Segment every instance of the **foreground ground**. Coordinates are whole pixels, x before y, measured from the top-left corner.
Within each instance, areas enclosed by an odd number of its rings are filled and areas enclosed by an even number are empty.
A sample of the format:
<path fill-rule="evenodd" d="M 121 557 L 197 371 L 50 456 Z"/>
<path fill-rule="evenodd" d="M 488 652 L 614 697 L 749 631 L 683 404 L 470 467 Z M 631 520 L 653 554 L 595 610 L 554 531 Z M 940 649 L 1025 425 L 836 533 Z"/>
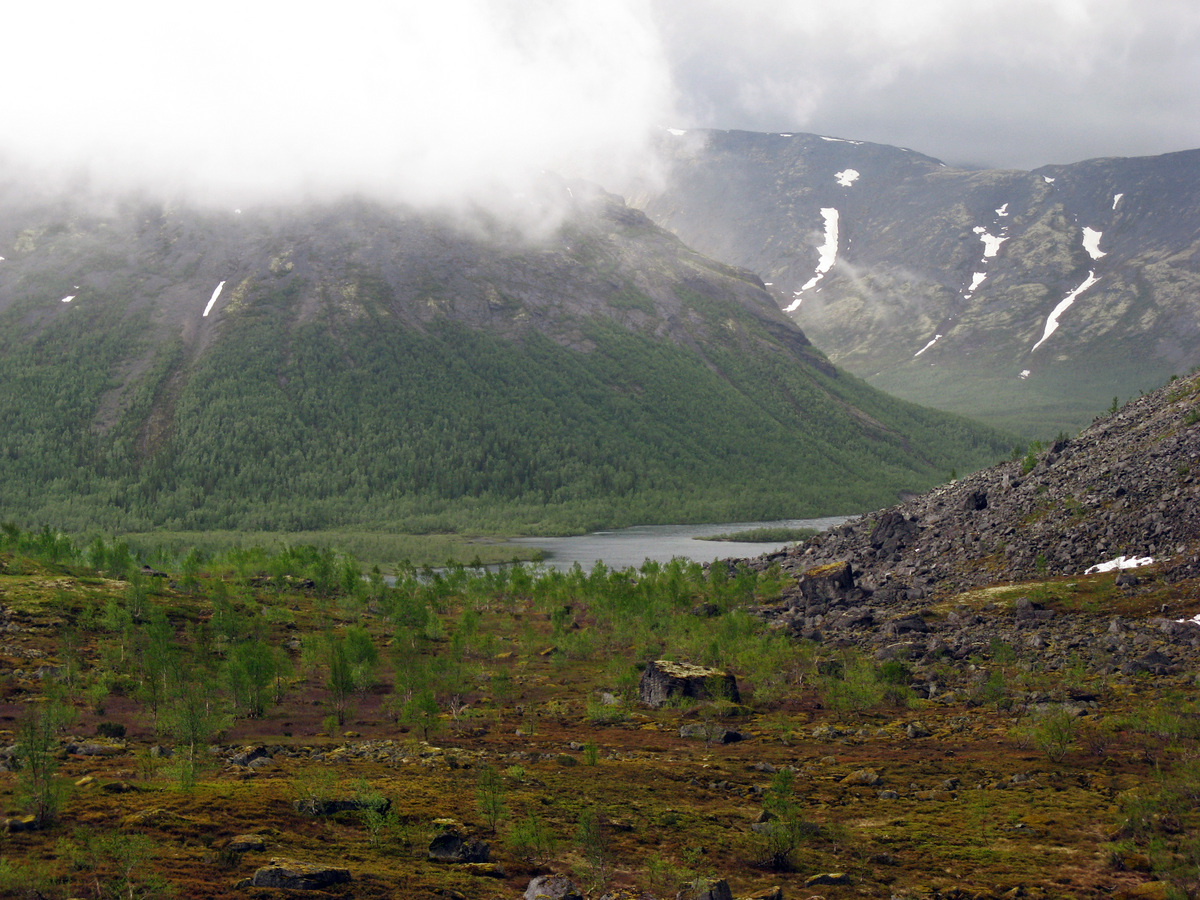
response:
<path fill-rule="evenodd" d="M 696 880 L 726 879 L 735 896 L 835 897 L 1184 897 L 1200 888 L 1200 716 L 1188 625 L 1167 649 L 1178 664 L 1121 667 L 1110 646 L 1077 636 L 1110 631 L 1114 615 L 1145 655 L 1155 650 L 1163 609 L 1182 619 L 1200 611 L 1194 583 L 1165 581 L 1143 568 L 1136 586 L 1116 586 L 1117 572 L 929 598 L 918 615 L 936 632 L 970 610 L 976 632 L 995 621 L 995 638 L 972 654 L 863 654 L 846 641 L 806 642 L 746 611 L 776 604 L 789 585 L 780 572 L 708 571 L 680 563 L 631 571 L 403 574 L 397 583 L 329 579 L 318 555 L 189 563 L 170 576 L 121 568 L 113 548 L 93 547 L 90 555 L 48 550 L 44 535 L 0 556 L 0 738 L 8 771 L 0 775 L 0 800 L 10 819 L 0 847 L 0 892 L 15 897 L 269 897 L 285 889 L 246 885 L 273 857 L 344 868 L 351 881 L 321 888 L 331 896 L 516 898 L 537 873 L 566 872 L 593 898 L 625 886 L 656 897 L 694 896 Z M 663 657 L 715 666 L 736 674 L 741 699 L 684 700 L 653 710 L 638 701 L 638 680 L 648 661 Z M 430 842 L 448 830 L 489 845 L 487 863 L 430 861 Z M 1027 620 L 1025 634 L 1046 641 L 1012 640 L 1012 622 L 1032 595 L 1058 618 L 1053 629 Z"/>

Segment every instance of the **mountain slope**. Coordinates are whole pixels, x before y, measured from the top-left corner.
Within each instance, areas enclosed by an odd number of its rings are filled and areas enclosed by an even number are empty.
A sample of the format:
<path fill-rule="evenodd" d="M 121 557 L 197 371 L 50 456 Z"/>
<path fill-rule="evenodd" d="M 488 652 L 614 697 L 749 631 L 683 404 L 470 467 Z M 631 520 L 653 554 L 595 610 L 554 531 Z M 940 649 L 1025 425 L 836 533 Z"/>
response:
<path fill-rule="evenodd" d="M 1194 579 L 1200 570 L 1200 374 L 1191 374 L 1131 402 L 1072 437 L 1031 452 L 1025 457 L 981 470 L 888 509 L 849 522 L 792 549 L 759 561 L 760 569 L 778 561 L 786 569 L 802 571 L 845 561 L 853 566 L 859 586 L 876 595 L 875 603 L 918 602 L 933 593 L 950 594 L 1004 581 L 1018 582 L 1079 575 L 1116 559 L 1155 564 L 1154 575 L 1166 581 Z"/>
<path fill-rule="evenodd" d="M 207 212 L 126 201 L 100 213 L 82 204 L 7 203 L 0 223 L 0 414 L 9 425 L 0 441 L 0 507 L 5 515 L 78 527 L 309 529 L 361 524 L 407 529 L 567 530 L 625 523 L 750 518 L 863 510 L 996 458 L 1006 440 L 959 419 L 895 402 L 831 366 L 779 309 L 754 275 L 703 258 L 610 195 L 558 184 L 565 219 L 538 241 L 480 215 L 460 219 L 357 202 L 289 210 Z"/>
<path fill-rule="evenodd" d="M 1038 436 L 1081 427 L 1119 395 L 1122 400 L 1200 362 L 1200 182 L 1200 150 L 1142 159 L 1104 159 L 1027 171 L 961 171 L 910 150 L 803 134 L 787 135 L 713 131 L 674 135 L 668 144 L 675 166 L 667 188 L 637 199 L 651 217 L 703 252 L 758 272 L 777 292 L 778 301 L 835 363 L 898 395 Z"/>

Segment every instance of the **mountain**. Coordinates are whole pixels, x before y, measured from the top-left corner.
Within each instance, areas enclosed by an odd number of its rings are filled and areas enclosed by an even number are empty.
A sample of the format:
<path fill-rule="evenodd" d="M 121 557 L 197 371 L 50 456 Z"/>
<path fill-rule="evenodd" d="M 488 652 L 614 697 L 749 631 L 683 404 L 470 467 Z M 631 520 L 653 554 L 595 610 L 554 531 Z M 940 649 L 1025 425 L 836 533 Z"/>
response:
<path fill-rule="evenodd" d="M 527 198 L 532 221 L 558 215 L 534 235 L 479 211 L 433 213 L 357 200 L 297 207 L 215 211 L 127 198 L 31 197 L 9 184 L 0 194 L 0 509 L 4 517 L 71 528 L 308 530 L 356 525 L 408 530 L 562 531 L 641 522 L 750 519 L 865 510 L 995 459 L 1009 441 L 962 419 L 896 402 L 828 363 L 752 274 L 702 257 L 616 197 L 576 184 L 552 181 L 544 196 Z"/>
<path fill-rule="evenodd" d="M 707 131 L 668 134 L 671 175 L 666 187 L 636 194 L 636 205 L 699 251 L 757 272 L 772 286 L 778 301 L 834 363 L 903 398 L 966 414 L 1036 437 L 1081 427 L 1103 410 L 1200 363 L 1200 150 L 1147 158 L 1093 160 L 1026 171 L 957 169 L 910 150 L 814 135 Z"/>
<path fill-rule="evenodd" d="M 1072 437 L 940 487 L 896 506 L 851 521 L 789 549 L 747 562 L 758 572 L 781 571 L 790 577 L 782 598 L 758 611 L 779 628 L 839 647 L 855 646 L 879 659 L 921 660 L 928 685 L 945 684 L 944 666 L 975 661 L 1003 645 L 1034 654 L 1046 671 L 1067 671 L 1078 664 L 1104 676 L 1178 675 L 1191 681 L 1200 657 L 1200 616 L 1196 615 L 1196 584 L 1200 572 L 1200 375 L 1194 374 L 1134 400 Z"/>
<path fill-rule="evenodd" d="M 932 591 L 962 591 L 1002 581 L 1026 581 L 1079 574 L 1119 557 L 1159 562 L 1155 572 L 1171 580 L 1200 577 L 1200 374 L 1193 374 L 1129 402 L 1116 412 L 1100 418 L 1077 436 L 1033 449 L 1024 456 L 976 472 L 884 510 L 851 521 L 771 559 L 791 570 L 849 560 L 869 587 L 885 589 L 889 595 L 908 590 L 915 600 Z"/>

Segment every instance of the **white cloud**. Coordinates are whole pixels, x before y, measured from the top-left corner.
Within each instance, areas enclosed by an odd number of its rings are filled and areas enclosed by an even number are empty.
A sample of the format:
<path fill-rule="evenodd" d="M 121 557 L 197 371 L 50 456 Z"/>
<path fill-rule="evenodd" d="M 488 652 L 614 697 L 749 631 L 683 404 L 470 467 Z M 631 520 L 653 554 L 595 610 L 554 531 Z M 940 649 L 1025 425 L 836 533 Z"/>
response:
<path fill-rule="evenodd" d="M 280 193 L 371 190 L 411 199 L 437 202 L 495 188 L 518 189 L 528 173 L 545 169 L 601 177 L 644 162 L 649 132 L 671 118 L 671 78 L 652 19 L 639 1 L 615 0 L 600 4 L 578 0 L 441 0 L 437 5 L 356 0 L 329 9 L 278 2 L 215 1 L 202 5 L 168 5 L 137 0 L 103 3 L 27 4 L 4 13 L 5 51 L 0 57 L 3 119 L 0 149 L 51 168 L 84 169 L 94 178 L 214 192 L 225 202 Z"/>
<path fill-rule="evenodd" d="M 958 0 L 844 0 L 840 3 L 797 3 L 792 0 L 657 0 L 684 105 L 695 114 L 686 124 L 769 131 L 808 130 L 910 147 L 951 161 L 1027 167 L 1105 155 L 1138 155 L 1200 146 L 1200 100 L 1191 88 L 1200 76 L 1200 7 L 1190 0 L 1158 0 L 1151 16 L 1137 0 L 1016 0 L 963 3 Z"/>

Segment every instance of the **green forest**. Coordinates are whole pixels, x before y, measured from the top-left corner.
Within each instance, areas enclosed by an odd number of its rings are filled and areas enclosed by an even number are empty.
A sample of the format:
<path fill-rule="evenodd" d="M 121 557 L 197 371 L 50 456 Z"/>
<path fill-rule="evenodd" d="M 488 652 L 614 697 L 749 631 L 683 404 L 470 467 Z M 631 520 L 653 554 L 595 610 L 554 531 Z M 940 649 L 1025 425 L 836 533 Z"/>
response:
<path fill-rule="evenodd" d="M 295 315 L 302 280 L 256 290 L 252 301 L 226 313 L 219 339 L 199 354 L 177 339 L 160 340 L 148 312 L 116 297 L 34 321 L 18 304 L 0 319 L 0 506 L 5 517 L 27 525 L 51 521 L 70 531 L 212 530 L 299 531 L 361 527 L 411 532 L 562 533 L 639 523 L 764 519 L 861 511 L 893 503 L 901 491 L 925 489 L 950 475 L 996 461 L 1011 443 L 963 419 L 894 401 L 846 374 L 826 374 L 776 346 L 754 318 L 743 313 L 736 326 L 760 346 L 753 353 L 728 341 L 690 348 L 595 317 L 578 320 L 591 351 L 573 350 L 532 329 L 516 339 L 443 319 L 418 330 L 377 303 L 350 317 L 329 306 L 305 321 Z M 731 310 L 685 292 L 698 317 L 715 321 Z"/>

